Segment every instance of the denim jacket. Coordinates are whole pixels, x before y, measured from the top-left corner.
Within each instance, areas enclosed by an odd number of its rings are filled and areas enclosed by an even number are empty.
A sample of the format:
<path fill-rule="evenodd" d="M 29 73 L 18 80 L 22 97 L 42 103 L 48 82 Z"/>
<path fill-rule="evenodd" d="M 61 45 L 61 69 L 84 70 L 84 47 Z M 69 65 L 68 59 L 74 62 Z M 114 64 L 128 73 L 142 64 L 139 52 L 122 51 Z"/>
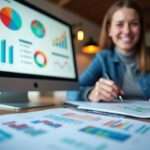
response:
<path fill-rule="evenodd" d="M 113 50 L 106 49 L 99 53 L 98 53 L 86 70 L 86 71 L 83 72 L 79 79 L 80 89 L 79 91 L 69 91 L 67 94 L 68 99 L 71 100 L 78 100 L 82 101 L 87 100 L 87 95 L 89 91 L 88 89 L 89 89 L 93 88 L 96 82 L 99 78 L 104 77 L 104 74 L 107 73 L 114 82 L 121 87 L 122 87 L 123 81 L 123 75 L 125 71 L 125 67 L 123 63 L 120 60 L 120 59 L 114 50 Z M 149 99 L 150 97 L 150 73 L 146 74 L 145 73 L 141 73 L 140 77 L 137 80 L 137 82 L 142 91 L 144 96 L 145 96 L 145 99 Z M 138 73 L 139 70 L 135 67 L 133 71 L 135 71 L 135 73 Z"/>

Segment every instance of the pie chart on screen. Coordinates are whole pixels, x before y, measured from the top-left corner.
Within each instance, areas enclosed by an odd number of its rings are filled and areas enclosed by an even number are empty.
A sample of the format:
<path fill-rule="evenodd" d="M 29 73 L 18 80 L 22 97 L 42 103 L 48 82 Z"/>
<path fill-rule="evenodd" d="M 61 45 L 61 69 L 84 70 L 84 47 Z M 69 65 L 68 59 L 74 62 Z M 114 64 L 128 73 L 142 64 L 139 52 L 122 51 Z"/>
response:
<path fill-rule="evenodd" d="M 12 30 L 18 30 L 20 29 L 22 25 L 22 21 L 20 15 L 13 9 L 9 7 L 5 7 L 1 9 L 0 12 L 0 17 L 3 24 L 8 28 Z"/>
<path fill-rule="evenodd" d="M 44 26 L 41 22 L 37 20 L 33 20 L 31 24 L 31 29 L 34 35 L 39 38 L 43 38 L 45 34 L 45 30 Z"/>
<path fill-rule="evenodd" d="M 41 51 L 37 50 L 34 55 L 34 61 L 37 66 L 42 68 L 46 66 L 47 64 L 47 58 L 45 54 Z"/>

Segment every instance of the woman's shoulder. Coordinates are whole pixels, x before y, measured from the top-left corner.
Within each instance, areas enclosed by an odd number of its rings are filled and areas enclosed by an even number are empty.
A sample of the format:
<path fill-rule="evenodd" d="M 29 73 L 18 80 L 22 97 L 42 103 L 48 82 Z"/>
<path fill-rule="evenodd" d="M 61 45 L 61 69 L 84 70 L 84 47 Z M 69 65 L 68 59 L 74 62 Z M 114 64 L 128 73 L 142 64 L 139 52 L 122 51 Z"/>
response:
<path fill-rule="evenodd" d="M 112 49 L 103 49 L 97 53 L 97 57 L 105 57 L 103 58 L 108 57 L 113 57 L 111 56 L 115 55 L 115 51 Z"/>

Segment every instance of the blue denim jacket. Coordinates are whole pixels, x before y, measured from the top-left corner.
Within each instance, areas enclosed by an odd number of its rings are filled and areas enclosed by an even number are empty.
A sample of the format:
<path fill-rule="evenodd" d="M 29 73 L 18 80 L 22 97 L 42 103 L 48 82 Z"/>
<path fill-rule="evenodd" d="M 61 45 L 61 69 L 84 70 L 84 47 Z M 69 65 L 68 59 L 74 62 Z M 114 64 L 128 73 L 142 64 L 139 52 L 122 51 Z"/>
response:
<path fill-rule="evenodd" d="M 79 91 L 69 91 L 67 94 L 68 100 L 78 100 L 82 101 L 87 100 L 87 98 L 86 94 L 88 94 L 89 88 L 90 90 L 94 86 L 96 82 L 100 77 L 104 77 L 104 74 L 107 73 L 114 82 L 121 87 L 122 87 L 123 81 L 123 75 L 125 71 L 125 67 L 123 63 L 120 60 L 120 59 L 114 50 L 104 49 L 106 50 L 104 50 L 96 55 L 92 62 L 88 67 L 85 72 L 83 72 L 79 79 L 80 89 Z M 137 79 L 137 83 L 138 83 L 141 90 L 146 99 L 150 98 L 150 73 L 147 74 L 141 73 L 140 77 Z M 133 71 L 135 71 L 135 73 L 138 73 L 139 71 L 137 67 L 135 67 Z"/>

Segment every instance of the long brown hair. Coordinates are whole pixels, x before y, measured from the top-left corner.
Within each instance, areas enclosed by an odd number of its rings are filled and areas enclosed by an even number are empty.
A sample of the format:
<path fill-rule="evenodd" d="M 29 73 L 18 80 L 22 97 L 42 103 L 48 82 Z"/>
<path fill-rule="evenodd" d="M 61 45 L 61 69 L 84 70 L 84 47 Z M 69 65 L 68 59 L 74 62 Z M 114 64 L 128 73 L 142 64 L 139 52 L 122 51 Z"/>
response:
<path fill-rule="evenodd" d="M 138 15 L 140 20 L 140 24 L 141 28 L 139 41 L 138 42 L 135 47 L 136 47 L 137 60 L 138 66 L 139 64 L 139 69 L 143 72 L 150 72 L 150 50 L 145 48 L 145 44 L 144 25 L 144 21 L 141 9 L 138 4 L 137 4 L 135 0 L 119 0 L 111 6 L 108 10 L 104 18 L 101 29 L 100 39 L 99 43 L 101 48 L 103 49 L 108 48 L 112 49 L 115 46 L 108 34 L 109 27 L 111 23 L 112 17 L 115 12 L 121 8 L 126 7 L 126 8 L 130 8 L 135 9 Z"/>

